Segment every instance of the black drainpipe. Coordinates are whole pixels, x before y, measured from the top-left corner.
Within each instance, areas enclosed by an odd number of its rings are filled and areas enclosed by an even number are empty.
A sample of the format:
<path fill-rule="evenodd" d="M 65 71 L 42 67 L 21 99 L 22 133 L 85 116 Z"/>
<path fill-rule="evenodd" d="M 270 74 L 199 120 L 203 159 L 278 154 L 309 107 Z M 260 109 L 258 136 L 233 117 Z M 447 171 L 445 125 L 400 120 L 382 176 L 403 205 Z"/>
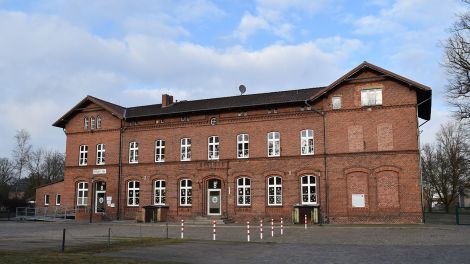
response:
<path fill-rule="evenodd" d="M 314 108 L 308 103 L 308 99 L 306 99 L 304 103 L 308 106 L 315 112 L 322 116 L 323 122 L 323 153 L 324 165 L 325 187 L 325 223 L 328 224 L 329 222 L 329 195 L 328 188 L 329 190 L 328 180 L 327 159 L 327 147 L 326 126 L 326 112 L 322 111 L 320 111 Z M 320 222 L 323 222 L 323 219 L 320 219 Z"/>
<path fill-rule="evenodd" d="M 122 148 L 124 127 L 123 126 L 123 122 L 121 119 L 121 124 L 119 132 L 120 133 L 119 150 L 119 156 L 118 175 L 118 185 L 117 204 L 117 219 L 120 220 L 121 218 L 121 205 L 122 179 Z"/>

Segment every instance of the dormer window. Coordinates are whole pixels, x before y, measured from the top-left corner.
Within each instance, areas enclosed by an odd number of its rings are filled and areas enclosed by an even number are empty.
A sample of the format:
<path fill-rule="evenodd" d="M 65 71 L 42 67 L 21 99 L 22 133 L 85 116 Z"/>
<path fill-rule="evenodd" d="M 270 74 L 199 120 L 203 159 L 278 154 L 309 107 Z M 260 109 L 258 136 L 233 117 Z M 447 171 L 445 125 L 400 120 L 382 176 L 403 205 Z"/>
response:
<path fill-rule="evenodd" d="M 89 127 L 89 121 L 88 117 L 84 117 L 84 129 L 88 129 Z"/>
<path fill-rule="evenodd" d="M 91 129 L 95 129 L 96 121 L 95 117 L 91 117 L 90 121 L 91 119 Z"/>
<path fill-rule="evenodd" d="M 97 116 L 96 121 L 96 127 L 97 129 L 101 129 L 101 126 L 102 120 L 100 116 Z"/>
<path fill-rule="evenodd" d="M 361 90 L 361 106 L 369 106 L 382 105 L 382 89 L 380 88 L 375 88 L 371 89 L 365 89 Z"/>

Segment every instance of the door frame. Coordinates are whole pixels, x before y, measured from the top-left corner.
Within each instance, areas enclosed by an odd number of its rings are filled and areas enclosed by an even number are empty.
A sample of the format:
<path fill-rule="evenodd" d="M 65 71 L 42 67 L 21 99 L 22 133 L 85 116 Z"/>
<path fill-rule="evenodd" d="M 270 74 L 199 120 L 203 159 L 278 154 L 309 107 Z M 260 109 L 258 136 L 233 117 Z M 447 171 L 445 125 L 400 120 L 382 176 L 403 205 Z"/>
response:
<path fill-rule="evenodd" d="M 218 216 L 222 215 L 222 198 L 221 189 L 209 189 L 208 187 L 207 192 L 207 215 L 210 216 Z M 215 214 L 216 213 L 210 213 L 210 196 L 211 192 L 217 192 L 215 191 L 219 192 L 219 213 Z"/>
<path fill-rule="evenodd" d="M 105 189 L 105 190 L 98 190 L 97 185 L 99 184 L 97 183 L 102 182 L 105 184 L 105 188 L 106 186 L 106 182 L 102 181 L 101 181 L 98 182 L 96 182 L 94 187 L 95 191 L 95 196 L 94 203 L 95 201 L 94 208 L 94 213 L 105 213 L 106 209 L 106 203 L 107 205 L 106 197 L 106 187 Z M 104 198 L 103 207 L 103 212 L 99 212 L 97 211 L 98 207 L 98 194 L 104 194 L 103 200 Z"/>

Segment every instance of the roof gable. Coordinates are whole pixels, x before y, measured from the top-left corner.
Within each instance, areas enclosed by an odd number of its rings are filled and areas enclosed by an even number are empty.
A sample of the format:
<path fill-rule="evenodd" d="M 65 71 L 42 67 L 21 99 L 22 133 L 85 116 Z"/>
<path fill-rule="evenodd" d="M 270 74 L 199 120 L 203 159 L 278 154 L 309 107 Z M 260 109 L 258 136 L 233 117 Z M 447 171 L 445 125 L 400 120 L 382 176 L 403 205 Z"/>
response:
<path fill-rule="evenodd" d="M 80 111 L 90 103 L 93 103 L 101 107 L 115 116 L 120 119 L 124 119 L 126 109 L 124 107 L 102 100 L 88 95 L 55 122 L 54 121 L 53 126 L 65 128 L 66 123 Z"/>

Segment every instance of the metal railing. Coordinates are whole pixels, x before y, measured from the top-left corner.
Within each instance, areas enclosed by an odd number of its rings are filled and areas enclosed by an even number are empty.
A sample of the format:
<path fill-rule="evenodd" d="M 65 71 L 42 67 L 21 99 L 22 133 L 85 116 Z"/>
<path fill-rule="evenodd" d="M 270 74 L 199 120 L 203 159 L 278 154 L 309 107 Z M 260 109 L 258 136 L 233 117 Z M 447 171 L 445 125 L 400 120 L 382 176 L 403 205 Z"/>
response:
<path fill-rule="evenodd" d="M 54 221 L 63 220 L 74 219 L 77 209 L 76 207 L 56 206 L 49 207 L 17 207 L 15 216 L 16 220 L 29 220 L 50 221 Z"/>

